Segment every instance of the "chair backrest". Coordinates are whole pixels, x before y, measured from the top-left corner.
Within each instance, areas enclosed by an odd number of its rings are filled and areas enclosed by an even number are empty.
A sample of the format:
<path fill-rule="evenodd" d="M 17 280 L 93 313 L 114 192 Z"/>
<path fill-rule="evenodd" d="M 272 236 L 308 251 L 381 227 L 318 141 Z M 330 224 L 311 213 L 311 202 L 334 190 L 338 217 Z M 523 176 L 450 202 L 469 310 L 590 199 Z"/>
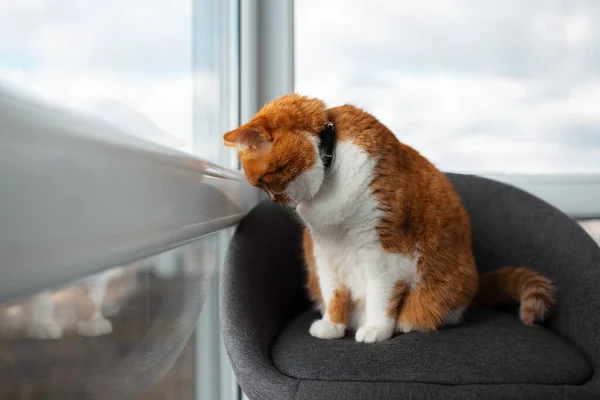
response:
<path fill-rule="evenodd" d="M 487 179 L 468 175 L 447 174 L 457 191 L 470 217 L 473 236 L 473 247 L 479 272 L 485 272 L 504 266 L 526 266 L 540 272 L 552 280 L 557 287 L 557 307 L 548 325 L 566 339 L 580 348 L 597 366 L 600 359 L 600 307 L 600 248 L 588 234 L 570 217 L 538 198 L 511 186 Z"/>

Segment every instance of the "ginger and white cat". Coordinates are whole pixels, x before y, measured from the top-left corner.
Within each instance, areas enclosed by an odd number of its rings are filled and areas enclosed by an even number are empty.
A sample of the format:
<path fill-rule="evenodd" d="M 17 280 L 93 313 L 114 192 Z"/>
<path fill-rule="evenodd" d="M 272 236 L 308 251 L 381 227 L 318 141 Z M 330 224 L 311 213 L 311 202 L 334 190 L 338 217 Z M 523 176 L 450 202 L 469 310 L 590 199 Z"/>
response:
<path fill-rule="evenodd" d="M 163 284 L 182 275 L 191 278 L 196 278 L 204 273 L 206 266 L 214 265 L 215 250 L 211 247 L 215 243 L 209 240 L 205 240 L 192 246 L 188 245 L 128 264 L 117 267 L 76 280 L 62 287 L 0 304 L 0 338 L 59 339 L 69 335 L 90 336 L 101 336 L 113 332 L 113 325 L 110 318 L 115 316 L 121 311 L 124 304 L 141 290 L 150 290 L 140 284 L 139 278 L 153 273 Z"/>
<path fill-rule="evenodd" d="M 355 339 L 359 342 L 376 342 L 388 339 L 396 332 L 431 332 L 444 325 L 460 323 L 465 309 L 476 299 L 478 303 L 488 305 L 510 301 L 520 302 L 520 318 L 527 326 L 543 320 L 554 303 L 554 287 L 548 279 L 527 268 L 504 268 L 479 276 L 474 261 L 469 220 L 457 194 L 446 177 L 418 152 L 398 140 L 391 131 L 369 113 L 350 105 L 327 109 L 321 100 L 290 93 L 264 106 L 251 121 L 224 135 L 225 146 L 237 148 L 248 181 L 266 192 L 272 200 L 292 206 L 304 223 L 304 250 L 308 274 L 307 289 L 323 316 L 310 326 L 310 334 L 318 338 L 333 339 L 343 337 L 347 329 L 356 330 Z"/>
<path fill-rule="evenodd" d="M 82 336 L 100 336 L 112 332 L 112 323 L 106 318 L 116 315 L 125 299 L 132 295 L 136 286 L 135 271 L 130 268 L 118 267 L 73 282 L 66 286 L 58 289 L 44 291 L 28 297 L 0 305 L 0 337 L 26 337 L 36 339 L 58 339 L 73 333 Z"/>

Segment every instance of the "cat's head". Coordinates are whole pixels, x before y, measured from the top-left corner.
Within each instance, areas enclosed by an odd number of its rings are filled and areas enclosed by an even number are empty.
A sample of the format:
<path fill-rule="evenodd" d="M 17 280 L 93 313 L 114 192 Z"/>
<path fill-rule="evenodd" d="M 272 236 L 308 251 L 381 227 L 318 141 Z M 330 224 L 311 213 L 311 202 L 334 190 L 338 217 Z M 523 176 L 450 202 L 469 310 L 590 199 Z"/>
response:
<path fill-rule="evenodd" d="M 325 104 L 320 100 L 294 94 L 288 94 L 265 105 L 251 121 L 224 135 L 224 146 L 237 148 L 240 152 L 240 159 L 248 181 L 253 185 L 265 191 L 273 201 L 284 203 L 297 203 L 314 197 L 323 183 L 324 175 L 324 167 L 319 150 L 320 132 L 324 130 L 328 122 Z"/>

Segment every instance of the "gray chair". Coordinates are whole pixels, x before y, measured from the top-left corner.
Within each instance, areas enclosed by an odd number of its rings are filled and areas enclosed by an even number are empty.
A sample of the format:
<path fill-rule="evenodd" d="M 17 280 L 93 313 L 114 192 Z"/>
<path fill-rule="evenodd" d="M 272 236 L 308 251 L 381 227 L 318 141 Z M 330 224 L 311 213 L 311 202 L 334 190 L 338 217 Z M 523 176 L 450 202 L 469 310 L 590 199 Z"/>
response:
<path fill-rule="evenodd" d="M 475 176 L 448 174 L 471 218 L 474 250 L 480 273 L 506 265 L 527 265 L 551 278 L 558 286 L 558 305 L 551 319 L 543 327 L 531 328 L 521 324 L 514 309 L 469 310 L 465 325 L 440 329 L 437 333 L 397 335 L 389 341 L 373 344 L 356 343 L 351 333 L 341 340 L 327 341 L 314 338 L 307 333 L 310 323 L 319 316 L 311 308 L 304 289 L 304 271 L 301 254 L 301 224 L 288 210 L 275 204 L 262 203 L 244 218 L 231 242 L 221 290 L 223 335 L 228 352 L 241 387 L 251 399 L 600 399 L 600 374 L 594 372 L 600 368 L 600 248 L 573 220 L 544 202 L 513 187 Z"/>

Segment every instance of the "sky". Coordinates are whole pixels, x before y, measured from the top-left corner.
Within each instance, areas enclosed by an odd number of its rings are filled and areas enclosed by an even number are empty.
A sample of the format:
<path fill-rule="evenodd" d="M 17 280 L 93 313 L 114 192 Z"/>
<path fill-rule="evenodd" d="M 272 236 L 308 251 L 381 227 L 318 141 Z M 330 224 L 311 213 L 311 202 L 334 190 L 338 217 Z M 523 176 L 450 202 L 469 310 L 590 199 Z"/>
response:
<path fill-rule="evenodd" d="M 187 151 L 191 151 L 193 78 L 192 73 L 192 3 L 187 0 L 100 0 L 0 0 L 0 80 L 8 81 L 65 107 L 76 109 L 113 122 L 133 134 L 158 143 Z"/>
<path fill-rule="evenodd" d="M 330 106 L 353 102 L 380 118 L 402 141 L 416 148 L 444 170 L 467 172 L 512 173 L 557 173 L 600 172 L 600 3 L 596 0 L 506 0 L 501 2 L 493 0 L 295 0 L 296 64 L 296 90 L 306 95 L 322 97 Z M 218 39 L 210 29 L 193 29 L 192 0 L 0 0 L 0 80 L 8 80 L 66 106 L 89 112 L 123 126 L 133 134 L 186 151 L 193 150 L 192 123 L 195 114 L 215 115 L 219 87 L 218 72 L 194 67 L 192 48 L 219 48 L 223 43 L 207 44 Z M 212 53 L 200 64 L 211 66 Z M 193 41 L 193 31 L 200 32 Z"/>
<path fill-rule="evenodd" d="M 362 107 L 377 117 L 392 130 L 401 141 L 414 147 L 444 170 L 495 173 L 571 173 L 600 171 L 600 2 L 593 0 L 503 0 L 422 0 L 418 1 L 388 0 L 298 0 L 296 4 L 296 90 L 304 94 L 323 98 L 331 106 L 349 103 Z"/>

